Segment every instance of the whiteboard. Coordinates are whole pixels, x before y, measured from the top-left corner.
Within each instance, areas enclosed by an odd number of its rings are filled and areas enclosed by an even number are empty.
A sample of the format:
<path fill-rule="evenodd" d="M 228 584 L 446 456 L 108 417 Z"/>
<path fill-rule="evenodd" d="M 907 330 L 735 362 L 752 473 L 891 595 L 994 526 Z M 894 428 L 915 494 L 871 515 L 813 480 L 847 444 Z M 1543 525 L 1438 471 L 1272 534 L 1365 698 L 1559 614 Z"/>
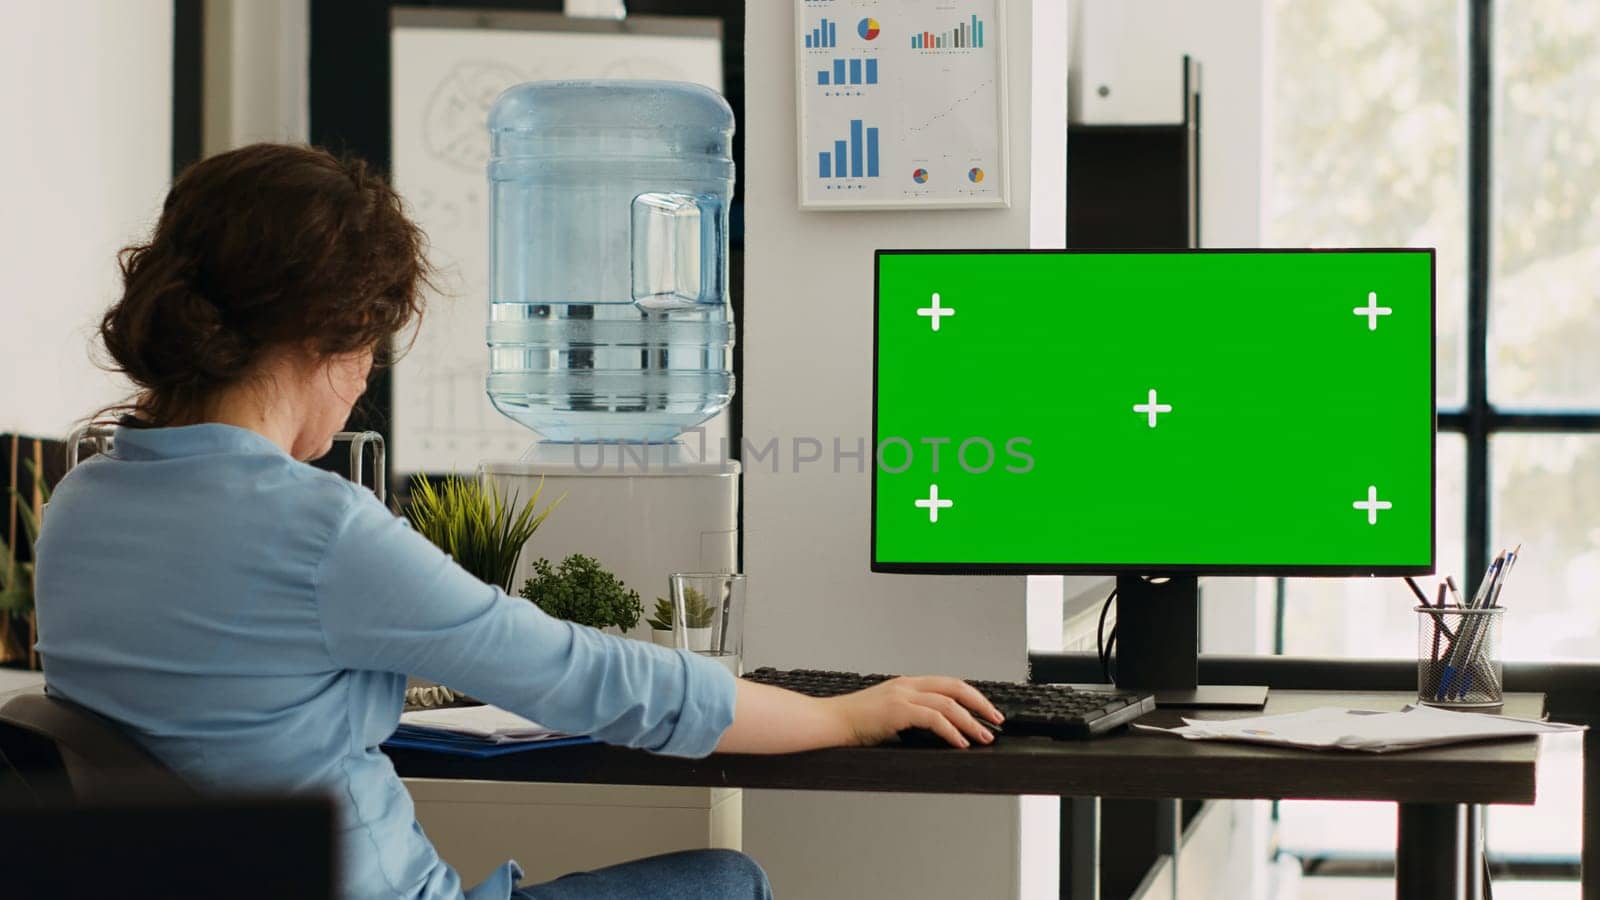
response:
<path fill-rule="evenodd" d="M 655 79 L 685 81 L 723 89 L 719 20 L 638 16 L 622 21 L 572 19 L 557 13 L 486 13 L 404 9 L 396 11 L 391 36 L 391 136 L 394 184 L 429 241 L 429 259 L 438 270 L 438 293 L 431 292 L 414 344 L 394 366 L 390 464 L 398 472 L 471 472 L 483 461 L 519 460 L 537 435 L 497 412 L 485 394 L 488 254 L 487 115 L 496 97 L 507 87 L 527 81 L 575 78 Z M 706 424 L 706 446 L 719 447 L 726 429 L 724 413 Z"/>

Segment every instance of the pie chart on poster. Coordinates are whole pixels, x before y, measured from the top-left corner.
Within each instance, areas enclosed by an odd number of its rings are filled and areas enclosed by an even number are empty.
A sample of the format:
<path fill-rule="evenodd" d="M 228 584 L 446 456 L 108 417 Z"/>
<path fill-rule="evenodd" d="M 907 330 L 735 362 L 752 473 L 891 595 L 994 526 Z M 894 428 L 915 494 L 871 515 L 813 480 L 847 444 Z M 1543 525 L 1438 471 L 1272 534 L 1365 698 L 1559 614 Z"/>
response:
<path fill-rule="evenodd" d="M 871 18 L 862 18 L 858 24 L 858 34 L 862 39 L 870 41 L 875 39 L 880 34 L 880 26 L 878 20 Z"/>
<path fill-rule="evenodd" d="M 968 171 L 969 180 L 974 183 L 980 183 L 984 180 L 985 174 L 982 168 L 974 167 Z"/>
<path fill-rule="evenodd" d="M 929 172 L 924 168 L 917 168 L 912 174 L 914 181 L 919 184 L 925 184 L 929 178 Z"/>

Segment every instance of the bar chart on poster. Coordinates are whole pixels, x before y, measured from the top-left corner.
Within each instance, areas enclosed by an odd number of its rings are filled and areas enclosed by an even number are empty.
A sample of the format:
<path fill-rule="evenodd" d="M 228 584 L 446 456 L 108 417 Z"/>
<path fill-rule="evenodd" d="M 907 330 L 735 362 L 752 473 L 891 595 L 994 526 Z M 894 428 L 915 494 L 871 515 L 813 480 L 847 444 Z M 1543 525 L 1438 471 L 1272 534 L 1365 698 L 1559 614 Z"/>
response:
<path fill-rule="evenodd" d="M 995 207 L 1009 204 L 1003 14 L 1004 0 L 795 0 L 799 126 L 799 193 L 803 209 L 887 209 L 907 207 Z"/>

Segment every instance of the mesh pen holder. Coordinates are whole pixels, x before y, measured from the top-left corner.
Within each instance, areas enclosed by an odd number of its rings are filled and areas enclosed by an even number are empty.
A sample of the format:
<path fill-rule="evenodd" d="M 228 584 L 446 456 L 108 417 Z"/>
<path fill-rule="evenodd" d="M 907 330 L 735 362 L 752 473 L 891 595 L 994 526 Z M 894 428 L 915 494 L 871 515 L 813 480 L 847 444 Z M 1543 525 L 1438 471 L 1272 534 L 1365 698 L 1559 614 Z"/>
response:
<path fill-rule="evenodd" d="M 1499 648 L 1503 607 L 1473 609 L 1454 607 L 1441 608 L 1420 606 L 1415 608 L 1418 615 L 1418 700 L 1425 705 L 1453 708 L 1488 708 L 1501 706 L 1503 701 L 1503 671 Z"/>

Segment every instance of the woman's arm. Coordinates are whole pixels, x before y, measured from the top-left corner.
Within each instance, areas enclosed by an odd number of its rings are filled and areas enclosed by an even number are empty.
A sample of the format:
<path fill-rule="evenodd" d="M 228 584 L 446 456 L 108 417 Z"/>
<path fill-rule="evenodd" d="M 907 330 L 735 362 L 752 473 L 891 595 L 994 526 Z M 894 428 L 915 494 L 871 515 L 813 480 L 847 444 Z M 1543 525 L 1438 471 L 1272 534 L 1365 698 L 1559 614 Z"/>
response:
<path fill-rule="evenodd" d="M 414 675 L 436 681 L 558 730 L 671 755 L 698 757 L 710 753 L 734 716 L 735 680 L 723 666 L 703 657 L 617 637 L 548 616 L 527 600 L 512 598 L 473 577 L 381 505 L 371 494 L 353 485 L 343 489 L 352 500 L 316 575 L 317 608 L 330 661 L 339 667 Z"/>
<path fill-rule="evenodd" d="M 899 677 L 856 693 L 830 698 L 814 698 L 771 686 L 739 680 L 733 723 L 723 734 L 715 749 L 721 752 L 752 753 L 783 753 L 837 746 L 876 744 L 907 728 L 930 729 L 955 746 L 967 748 L 972 740 L 987 744 L 993 735 L 974 718 L 973 711 L 997 725 L 1004 720 L 996 708 L 973 687 L 953 677 Z"/>
<path fill-rule="evenodd" d="M 962 733 L 984 742 L 988 734 L 967 709 L 999 723 L 999 713 L 974 689 L 955 678 L 898 678 L 851 695 L 822 699 L 733 679 L 721 665 L 701 657 L 618 638 L 549 617 L 524 600 L 510 598 L 466 573 L 362 490 L 350 487 L 351 505 L 317 574 L 318 609 L 330 658 L 343 667 L 412 674 L 438 681 L 554 728 L 672 755 L 700 756 L 712 751 L 772 753 L 879 742 L 910 726 L 930 729 L 957 746 L 968 746 Z"/>

